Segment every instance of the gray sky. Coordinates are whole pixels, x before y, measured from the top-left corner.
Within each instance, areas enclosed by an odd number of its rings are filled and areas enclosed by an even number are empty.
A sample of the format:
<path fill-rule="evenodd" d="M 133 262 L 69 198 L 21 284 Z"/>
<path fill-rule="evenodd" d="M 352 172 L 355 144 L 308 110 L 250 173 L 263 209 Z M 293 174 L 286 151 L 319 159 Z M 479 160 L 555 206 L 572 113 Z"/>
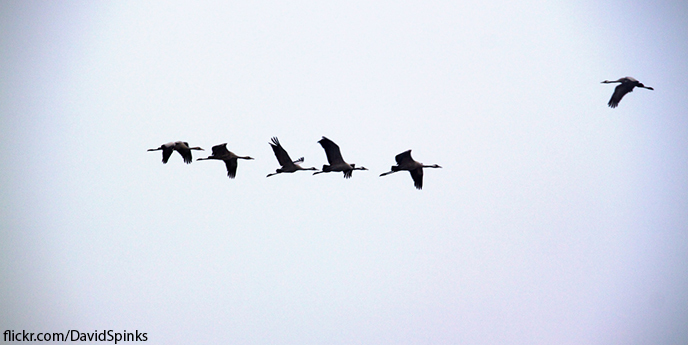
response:
<path fill-rule="evenodd" d="M 685 344 L 688 340 L 688 131 L 688 5 L 682 1 L 486 1 L 206 2 L 4 2 L 0 3 L 0 128 L 5 150 L 0 165 L 0 328 L 36 332 L 124 330 L 148 332 L 149 343 L 306 344 Z M 327 158 L 317 142 L 323 134 L 340 145 L 345 160 L 370 168 L 345 181 L 340 172 L 313 176 L 306 171 L 265 178 L 279 166 L 267 142 L 276 135 L 293 158 L 305 156 L 304 166 L 322 167 Z M 206 157 L 213 145 L 224 143 L 235 153 L 255 157 L 255 161 L 240 161 L 236 179 L 230 180 L 221 161 L 183 163 L 178 153 L 165 166 L 149 149 L 177 139 L 207 149 L 194 157 Z M 416 191 L 407 172 L 379 178 L 394 162 L 394 155 L 409 149 L 417 161 L 444 166 L 426 171 L 423 191 Z M 606 106 L 615 86 L 599 83 L 629 75 L 656 89 L 629 93 L 615 110 Z"/>

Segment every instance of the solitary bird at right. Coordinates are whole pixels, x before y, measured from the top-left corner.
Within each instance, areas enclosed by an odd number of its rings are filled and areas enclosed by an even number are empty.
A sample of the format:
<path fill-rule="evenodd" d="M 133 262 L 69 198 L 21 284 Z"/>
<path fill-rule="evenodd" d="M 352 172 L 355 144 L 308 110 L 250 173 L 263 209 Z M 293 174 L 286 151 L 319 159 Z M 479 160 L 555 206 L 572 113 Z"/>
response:
<path fill-rule="evenodd" d="M 395 156 L 395 158 L 397 165 L 391 167 L 391 171 L 381 174 L 380 177 L 384 176 L 400 171 L 404 170 L 409 171 L 412 178 L 415 186 L 418 190 L 422 190 L 423 180 L 423 168 L 443 168 L 437 164 L 429 165 L 424 165 L 421 163 L 414 160 L 411 156 L 411 150 L 408 150 Z"/>
<path fill-rule="evenodd" d="M 600 83 L 620 83 L 620 85 L 616 86 L 615 90 L 611 98 L 608 103 L 609 107 L 613 108 L 617 107 L 622 98 L 628 93 L 633 91 L 635 87 L 645 88 L 651 90 L 655 90 L 651 87 L 645 86 L 637 80 L 631 77 L 627 77 L 621 78 L 615 81 L 606 80 Z"/>

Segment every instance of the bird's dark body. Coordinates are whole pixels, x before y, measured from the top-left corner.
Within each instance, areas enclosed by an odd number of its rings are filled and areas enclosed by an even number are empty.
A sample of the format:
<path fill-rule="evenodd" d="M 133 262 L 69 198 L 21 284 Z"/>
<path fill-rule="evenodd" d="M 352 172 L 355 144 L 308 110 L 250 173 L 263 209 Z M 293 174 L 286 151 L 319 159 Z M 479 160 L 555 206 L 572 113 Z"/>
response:
<path fill-rule="evenodd" d="M 355 164 L 350 164 L 344 161 L 341 154 L 339 146 L 329 139 L 323 136 L 321 140 L 318 141 L 325 151 L 329 165 L 325 164 L 321 171 L 315 173 L 313 174 L 325 173 L 335 171 L 339 171 L 343 172 L 344 178 L 348 179 L 352 177 L 353 170 L 369 170 L 364 167 L 356 167 Z"/>
<path fill-rule="evenodd" d="M 163 164 L 167 163 L 170 157 L 175 150 L 182 156 L 183 160 L 186 164 L 190 164 L 193 160 L 191 150 L 204 150 L 199 147 L 189 147 L 188 142 L 176 141 L 178 142 L 171 142 L 164 144 L 157 148 L 153 149 L 149 149 L 146 151 L 153 151 L 162 150 L 162 160 Z"/>
<path fill-rule="evenodd" d="M 212 147 L 212 155 L 205 158 L 200 158 L 196 160 L 211 160 L 211 159 L 224 161 L 227 170 L 227 174 L 230 179 L 235 178 L 237 170 L 238 164 L 237 159 L 253 160 L 254 158 L 247 156 L 238 156 L 226 148 L 227 143 L 223 143 Z"/>
<path fill-rule="evenodd" d="M 627 94 L 633 91 L 635 87 L 645 88 L 651 90 L 655 90 L 651 87 L 647 87 L 642 83 L 635 79 L 631 77 L 625 77 L 619 79 L 615 81 L 610 81 L 606 80 L 601 83 L 620 83 L 615 89 L 613 94 L 608 102 L 608 106 L 612 108 L 616 108 L 623 97 Z"/>
<path fill-rule="evenodd" d="M 411 156 L 411 150 L 408 150 L 395 156 L 395 158 L 397 165 L 391 167 L 391 171 L 382 174 L 379 176 L 385 176 L 389 174 L 404 170 L 409 171 L 415 186 L 418 190 L 422 189 L 423 183 L 423 168 L 440 168 L 442 167 L 436 164 L 432 165 L 424 165 L 421 163 L 414 160 Z"/>

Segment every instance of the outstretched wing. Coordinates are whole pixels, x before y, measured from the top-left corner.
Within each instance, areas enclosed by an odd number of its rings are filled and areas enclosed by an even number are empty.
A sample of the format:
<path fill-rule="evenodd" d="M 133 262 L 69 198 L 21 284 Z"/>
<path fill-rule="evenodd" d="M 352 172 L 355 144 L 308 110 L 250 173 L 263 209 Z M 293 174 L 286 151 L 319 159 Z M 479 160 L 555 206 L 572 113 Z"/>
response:
<path fill-rule="evenodd" d="M 162 152 L 163 156 L 162 161 L 165 165 L 167 163 L 170 157 L 174 151 L 174 146 L 162 146 Z"/>
<path fill-rule="evenodd" d="M 626 83 L 622 83 L 616 87 L 614 92 L 608 103 L 609 107 L 613 108 L 617 107 L 619 103 L 624 96 L 625 95 L 630 92 L 632 92 L 633 86 L 630 84 Z"/>
<path fill-rule="evenodd" d="M 229 153 L 228 148 L 227 150 L 226 145 L 228 144 L 224 143 L 212 147 L 212 156 L 223 156 Z"/>
<path fill-rule="evenodd" d="M 224 160 L 227 169 L 228 175 L 228 177 L 232 179 L 235 178 L 238 164 L 237 165 L 237 160 L 235 157 L 234 159 L 230 159 Z"/>
<path fill-rule="evenodd" d="M 407 151 L 401 153 L 395 156 L 395 159 L 397 163 L 397 165 L 401 165 L 406 161 L 410 161 L 414 160 L 411 157 L 411 150 L 407 150 Z"/>
<path fill-rule="evenodd" d="M 283 148 L 276 137 L 272 137 L 272 141 L 270 144 L 272 149 L 280 165 L 284 167 L 293 165 L 292 161 L 289 156 L 287 152 Z"/>
<path fill-rule="evenodd" d="M 317 142 L 320 143 L 326 153 L 327 158 L 330 165 L 334 165 L 338 163 L 343 163 L 344 161 L 341 155 L 339 146 L 333 142 L 329 139 L 323 136 L 321 140 Z"/>
<path fill-rule="evenodd" d="M 177 144 L 176 149 L 183 158 L 183 159 L 186 164 L 190 164 L 192 161 L 192 155 L 191 151 L 187 142 L 183 142 L 183 145 L 178 145 Z"/>
<path fill-rule="evenodd" d="M 423 181 L 423 171 L 422 166 L 421 168 L 413 169 L 414 170 L 409 170 L 411 176 L 414 182 L 414 186 L 418 189 L 420 190 L 422 189 Z"/>

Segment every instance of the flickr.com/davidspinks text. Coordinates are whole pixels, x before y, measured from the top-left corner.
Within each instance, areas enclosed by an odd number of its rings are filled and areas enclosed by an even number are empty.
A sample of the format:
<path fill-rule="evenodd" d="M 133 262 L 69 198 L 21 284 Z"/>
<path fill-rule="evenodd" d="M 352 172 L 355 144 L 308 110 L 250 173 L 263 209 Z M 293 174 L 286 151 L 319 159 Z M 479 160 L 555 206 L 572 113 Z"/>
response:
<path fill-rule="evenodd" d="M 92 332 L 81 332 L 77 330 L 69 330 L 66 332 L 42 332 L 38 333 L 22 331 L 6 330 L 3 333 L 3 342 L 15 342 L 36 341 L 40 342 L 49 341 L 53 342 L 56 341 L 65 342 L 69 341 L 74 342 L 91 342 L 95 341 L 102 342 L 114 342 L 115 345 L 119 342 L 144 342 L 148 340 L 147 332 L 140 332 L 137 330 L 134 332 L 128 332 L 125 330 L 122 332 L 116 332 L 113 330 L 103 330 L 99 332 L 96 330 Z"/>

